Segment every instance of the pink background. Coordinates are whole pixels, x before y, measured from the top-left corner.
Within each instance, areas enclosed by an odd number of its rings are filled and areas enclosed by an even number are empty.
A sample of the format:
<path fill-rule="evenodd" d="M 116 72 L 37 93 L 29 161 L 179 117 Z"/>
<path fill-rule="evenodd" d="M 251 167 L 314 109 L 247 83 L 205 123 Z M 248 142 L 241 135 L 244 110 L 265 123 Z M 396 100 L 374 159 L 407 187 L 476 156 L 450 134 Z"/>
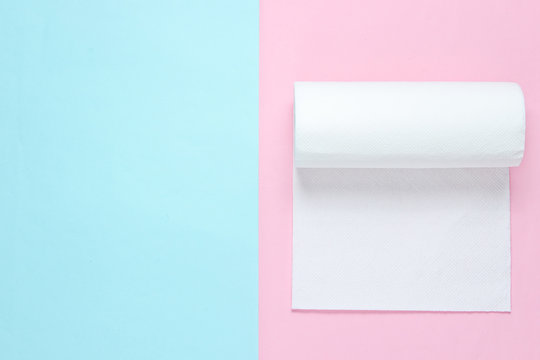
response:
<path fill-rule="evenodd" d="M 512 0 L 417 0 L 403 1 L 371 0 L 260 0 L 260 316 L 260 359 L 375 359 L 379 358 L 448 359 L 540 359 L 540 170 L 537 164 L 540 146 L 540 2 Z M 514 81 L 521 85 L 525 95 L 527 118 L 526 150 L 522 166 L 511 170 L 512 248 L 512 313 L 342 312 L 291 312 L 292 172 L 292 128 L 293 82 L 298 80 L 345 81 L 382 80 Z"/>

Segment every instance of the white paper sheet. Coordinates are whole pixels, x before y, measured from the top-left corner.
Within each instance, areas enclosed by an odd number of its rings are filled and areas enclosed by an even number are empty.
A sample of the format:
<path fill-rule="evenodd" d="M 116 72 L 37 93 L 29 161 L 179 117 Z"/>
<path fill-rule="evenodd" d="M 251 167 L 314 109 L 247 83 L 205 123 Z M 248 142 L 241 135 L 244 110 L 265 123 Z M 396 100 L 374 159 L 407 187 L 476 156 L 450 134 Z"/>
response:
<path fill-rule="evenodd" d="M 510 311 L 510 226 L 508 166 L 518 165 L 523 155 L 525 125 L 523 98 L 518 85 L 509 83 L 297 83 L 295 89 L 295 168 L 293 172 L 293 309 L 367 310 L 466 311 Z"/>

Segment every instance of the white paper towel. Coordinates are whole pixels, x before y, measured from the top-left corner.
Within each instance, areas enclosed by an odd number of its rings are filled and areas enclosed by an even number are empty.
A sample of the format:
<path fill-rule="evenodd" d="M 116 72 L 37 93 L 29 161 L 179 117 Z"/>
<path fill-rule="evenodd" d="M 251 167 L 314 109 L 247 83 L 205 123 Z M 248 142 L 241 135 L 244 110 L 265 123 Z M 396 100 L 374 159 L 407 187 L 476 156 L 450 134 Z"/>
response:
<path fill-rule="evenodd" d="M 523 155 L 525 126 L 523 95 L 518 85 L 509 83 L 295 83 L 295 168 L 293 178 L 293 309 L 467 311 L 510 311 L 510 251 L 508 166 L 518 165 Z"/>

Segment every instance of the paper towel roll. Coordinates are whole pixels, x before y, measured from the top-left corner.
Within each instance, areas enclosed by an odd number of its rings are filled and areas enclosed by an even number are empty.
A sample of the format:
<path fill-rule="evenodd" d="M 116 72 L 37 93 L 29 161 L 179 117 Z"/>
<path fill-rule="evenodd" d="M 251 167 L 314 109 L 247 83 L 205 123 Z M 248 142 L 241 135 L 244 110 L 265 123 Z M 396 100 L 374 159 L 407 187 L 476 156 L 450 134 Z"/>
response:
<path fill-rule="evenodd" d="M 296 309 L 450 311 L 510 311 L 510 239 L 509 166 L 517 166 L 522 159 L 524 147 L 525 116 L 523 95 L 518 85 L 510 83 L 408 82 L 366 82 L 332 83 L 303 82 L 295 84 L 295 167 L 293 174 L 293 276 L 292 307 Z"/>
<path fill-rule="evenodd" d="M 516 83 L 488 82 L 296 82 L 295 87 L 295 167 L 308 168 L 452 168 L 517 166 L 521 161 L 524 149 L 525 115 L 523 93 Z"/>

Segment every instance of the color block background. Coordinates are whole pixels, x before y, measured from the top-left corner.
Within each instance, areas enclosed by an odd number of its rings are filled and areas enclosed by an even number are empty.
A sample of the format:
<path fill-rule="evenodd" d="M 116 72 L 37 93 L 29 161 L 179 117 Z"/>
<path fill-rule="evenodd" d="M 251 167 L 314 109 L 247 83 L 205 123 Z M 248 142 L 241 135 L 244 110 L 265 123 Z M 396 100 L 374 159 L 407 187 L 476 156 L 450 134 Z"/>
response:
<path fill-rule="evenodd" d="M 540 358 L 540 260 L 540 172 L 538 156 L 540 151 L 540 3 L 533 0 L 416 0 L 408 1 L 386 0 L 260 0 L 260 289 L 260 359 L 277 359 L 529 359 Z M 514 81 L 521 85 L 525 95 L 527 118 L 526 150 L 522 166 L 511 170 L 512 282 L 512 312 L 508 314 L 486 313 L 332 312 L 291 311 L 292 167 L 293 82 L 298 80 L 371 81 L 379 80 Z"/>
<path fill-rule="evenodd" d="M 257 254 L 258 0 L 231 1 L 38 1 L 1 1 L 0 7 L 0 360 L 44 359 L 253 359 L 257 357 Z"/>

